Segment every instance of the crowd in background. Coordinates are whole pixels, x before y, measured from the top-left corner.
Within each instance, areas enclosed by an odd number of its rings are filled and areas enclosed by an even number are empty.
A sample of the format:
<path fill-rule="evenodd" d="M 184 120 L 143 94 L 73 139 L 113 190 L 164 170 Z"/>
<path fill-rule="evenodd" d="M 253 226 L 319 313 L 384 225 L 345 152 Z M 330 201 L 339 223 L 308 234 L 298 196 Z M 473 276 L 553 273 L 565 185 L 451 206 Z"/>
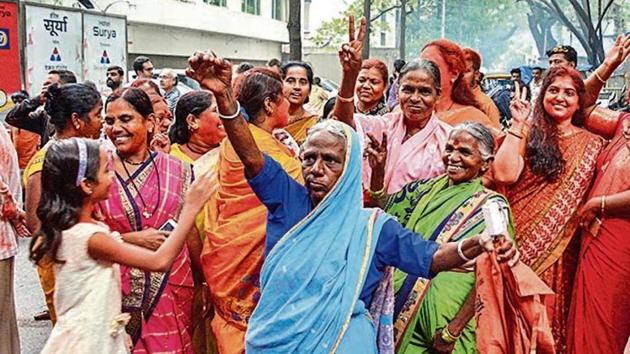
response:
<path fill-rule="evenodd" d="M 271 59 L 264 68 L 245 63 L 235 66 L 208 50 L 191 55 L 186 74 L 200 86 L 196 89 L 183 86 L 174 69 L 156 71 L 149 57 L 140 56 L 132 63 L 136 78 L 127 85 L 122 66 L 108 67 L 107 84 L 112 93 L 99 92 L 91 82 L 78 83 L 72 71 L 49 71 L 39 94 L 16 93 L 0 134 L 0 314 L 0 353 L 20 353 L 13 284 L 18 237 L 31 237 L 29 253 L 37 271 L 48 311 L 36 315 L 54 326 L 43 353 L 256 353 L 260 352 L 421 353 L 623 353 L 630 334 L 630 242 L 624 239 L 630 229 L 630 113 L 597 107 L 597 100 L 608 79 L 630 54 L 630 35 L 619 36 L 603 60 L 587 77 L 577 71 L 577 52 L 564 44 L 548 50 L 549 68 L 534 67 L 531 81 L 524 82 L 520 68 L 511 70 L 511 85 L 492 94 L 483 91 L 480 53 L 442 38 L 426 44 L 415 60 L 395 60 L 392 70 L 378 58 L 361 59 L 366 20 L 356 29 L 350 18 L 348 41 L 338 50 L 342 81 L 333 97 L 307 62 Z M 488 219 L 493 207 L 500 221 Z"/>

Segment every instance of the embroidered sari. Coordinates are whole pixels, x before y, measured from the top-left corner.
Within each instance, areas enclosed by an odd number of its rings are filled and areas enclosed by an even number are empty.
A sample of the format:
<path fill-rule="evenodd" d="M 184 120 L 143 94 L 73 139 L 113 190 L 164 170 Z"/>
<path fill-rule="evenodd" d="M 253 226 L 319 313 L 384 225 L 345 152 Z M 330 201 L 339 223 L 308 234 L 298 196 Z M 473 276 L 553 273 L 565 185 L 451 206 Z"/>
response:
<path fill-rule="evenodd" d="M 219 174 L 219 190 L 210 200 L 208 206 L 209 222 L 201 258 L 204 273 L 215 310 L 212 327 L 220 354 L 244 352 L 245 334 L 248 321 L 260 296 L 259 285 L 259 273 L 262 265 L 267 215 L 267 211 L 250 188 L 244 175 L 244 167 L 228 139 L 222 142 L 220 149 Z M 281 164 L 285 170 L 298 182 L 303 183 L 300 163 L 287 148 L 270 134 L 250 123 L 249 127 L 259 149 Z"/>
<path fill-rule="evenodd" d="M 133 353 L 192 353 L 191 336 L 191 322 L 194 285 L 188 248 L 185 246 L 172 265 L 171 270 L 165 273 L 147 272 L 134 268 L 121 266 L 123 301 L 123 312 L 131 313 L 131 319 L 126 328 L 134 343 Z M 191 166 L 173 157 L 160 153 L 152 153 L 155 167 L 149 158 L 132 174 L 130 181 L 117 174 L 110 190 L 109 198 L 99 204 L 106 224 L 114 231 L 125 233 L 143 230 L 148 227 L 158 228 L 169 219 L 177 219 L 182 205 L 183 199 L 192 179 Z M 141 193 L 147 208 L 152 214 L 147 219 L 143 212 L 143 204 L 137 192 Z M 131 184 L 132 179 L 138 191 Z"/>
<path fill-rule="evenodd" d="M 421 131 L 404 141 L 407 132 L 402 112 L 387 114 L 383 116 L 367 116 L 355 114 L 355 125 L 362 141 L 369 141 L 366 134 L 370 133 L 378 139 L 382 139 L 383 133 L 388 133 L 388 157 L 385 170 L 385 183 L 388 195 L 397 192 L 407 184 L 416 180 L 436 177 L 444 172 L 444 166 L 442 160 L 442 154 L 452 126 L 440 121 L 436 116 L 431 117 L 428 123 Z M 370 183 L 371 171 L 368 160 L 363 159 L 363 188 L 368 189 Z"/>
<path fill-rule="evenodd" d="M 448 185 L 448 177 L 445 175 L 431 179 L 413 182 L 404 187 L 401 191 L 391 196 L 385 211 L 395 217 L 407 228 L 441 244 L 448 242 L 454 242 L 480 234 L 486 228 L 482 212 L 482 207 L 488 200 L 496 200 L 504 206 L 504 210 L 508 210 L 506 200 L 500 195 L 483 187 L 479 178 L 452 186 Z M 459 311 L 475 285 L 475 273 L 457 271 L 441 272 L 429 282 L 425 279 L 414 277 L 397 270 L 394 277 L 396 293 L 394 316 L 394 329 L 397 353 L 429 353 L 436 330 L 447 325 Z M 475 328 L 474 319 L 464 329 L 454 349 L 455 353 L 476 353 Z M 513 229 L 510 223 L 508 230 L 512 235 Z"/>
<path fill-rule="evenodd" d="M 630 333 L 630 261 L 630 242 L 628 242 L 628 233 L 630 229 L 630 218 L 619 215 L 610 215 L 601 219 L 601 224 L 598 231 L 592 230 L 595 235 L 582 231 L 581 251 L 572 300 L 567 337 L 568 352 L 573 354 L 602 353 L 623 353 Z M 630 143 L 621 133 L 621 123 L 616 135 L 601 155 L 597 163 L 597 176 L 589 198 L 620 193 L 630 189 L 630 171 L 627 166 L 630 161 Z M 625 113 L 625 119 L 630 119 L 630 113 Z"/>
<path fill-rule="evenodd" d="M 376 353 L 376 332 L 365 305 L 359 298 L 382 226 L 388 217 L 372 209 L 362 209 L 361 166 L 360 160 L 362 153 L 357 134 L 346 126 L 348 141 L 344 171 L 335 185 L 327 195 L 312 211 L 281 238 L 266 257 L 261 273 L 261 298 L 250 320 L 247 336 L 247 353 L 364 353 Z"/>
<path fill-rule="evenodd" d="M 566 352 L 565 341 L 566 324 L 572 289 L 573 278 L 576 270 L 579 245 L 573 237 L 578 227 L 576 213 L 582 203 L 591 184 L 595 168 L 596 160 L 603 146 L 602 139 L 584 130 L 580 131 L 572 136 L 559 139 L 559 146 L 566 164 L 564 170 L 555 182 L 550 182 L 532 173 L 527 162 L 518 181 L 509 187 L 499 186 L 499 192 L 504 191 L 513 211 L 517 243 L 521 252 L 521 260 L 533 270 L 556 293 L 552 323 L 552 327 L 558 353 Z"/>

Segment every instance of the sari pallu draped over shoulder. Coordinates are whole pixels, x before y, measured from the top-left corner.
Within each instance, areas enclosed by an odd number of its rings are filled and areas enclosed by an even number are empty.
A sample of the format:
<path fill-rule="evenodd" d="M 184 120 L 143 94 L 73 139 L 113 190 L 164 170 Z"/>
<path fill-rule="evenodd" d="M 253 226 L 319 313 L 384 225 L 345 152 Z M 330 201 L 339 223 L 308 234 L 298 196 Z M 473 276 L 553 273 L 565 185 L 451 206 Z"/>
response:
<path fill-rule="evenodd" d="M 552 327 L 558 353 L 565 353 L 565 338 L 566 326 L 574 278 L 577 264 L 579 245 L 574 238 L 578 226 L 577 211 L 582 204 L 593 179 L 597 158 L 603 147 L 602 139 L 584 130 L 581 130 L 572 136 L 559 139 L 559 146 L 565 161 L 564 170 L 555 181 L 550 182 L 532 172 L 527 162 L 518 181 L 509 187 L 500 186 L 498 191 L 504 191 L 513 211 L 517 243 L 521 252 L 521 260 L 533 270 L 556 293 L 552 322 Z"/>
<path fill-rule="evenodd" d="M 410 183 L 399 192 L 391 196 L 385 211 L 395 217 L 407 228 L 441 244 L 469 238 L 481 233 L 486 228 L 481 207 L 489 200 L 496 200 L 507 208 L 507 203 L 504 197 L 483 187 L 480 179 L 449 186 L 448 176 L 445 175 L 431 179 Z M 457 271 L 442 272 L 430 281 L 409 275 L 397 270 L 395 274 L 395 287 L 396 291 L 394 328 L 397 352 L 422 353 L 430 350 L 436 330 L 445 326 L 458 313 L 476 283 L 474 273 Z M 476 352 L 474 321 L 471 321 L 465 328 L 455 347 L 455 353 L 465 353 Z M 511 217 L 508 212 L 508 232 L 512 235 Z"/>
<path fill-rule="evenodd" d="M 361 165 L 361 150 L 357 134 L 346 126 L 345 130 L 348 141 L 344 171 L 334 187 L 319 205 L 314 208 L 311 213 L 284 235 L 267 256 L 261 275 L 261 287 L 262 295 L 250 321 L 246 338 L 246 353 L 323 353 L 376 352 L 376 331 L 368 315 L 365 305 L 359 298 L 382 226 L 388 218 L 375 210 L 362 208 Z"/>
<path fill-rule="evenodd" d="M 230 141 L 226 139 L 221 143 L 218 167 L 219 188 L 208 203 L 208 226 L 201 258 L 203 271 L 210 291 L 210 295 L 215 311 L 212 325 L 220 353 L 241 353 L 244 348 L 244 339 L 247 323 L 260 296 L 259 284 L 260 270 L 262 266 L 267 217 L 267 209 L 258 199 L 248 184 L 244 174 L 244 167 L 233 148 Z M 299 183 L 303 183 L 300 163 L 287 148 L 270 134 L 250 123 L 249 128 L 259 149 L 281 164 L 284 170 Z"/>
<path fill-rule="evenodd" d="M 190 256 L 185 244 L 182 250 L 175 260 L 170 271 L 165 273 L 149 272 L 121 265 L 123 299 L 123 311 L 131 313 L 131 319 L 126 328 L 135 343 L 134 353 L 159 352 L 179 353 L 192 351 L 190 338 L 193 292 L 193 281 Z M 171 156 L 160 153 L 152 153 L 153 159 L 149 158 L 131 176 L 138 191 L 134 187 L 130 181 L 119 175 L 116 176 L 110 190 L 109 198 L 98 205 L 105 222 L 114 231 L 125 233 L 139 231 L 149 227 L 157 229 L 168 220 L 178 218 L 183 200 L 192 178 L 191 166 Z M 143 203 L 138 195 L 139 191 L 151 215 L 147 218 L 143 213 Z"/>

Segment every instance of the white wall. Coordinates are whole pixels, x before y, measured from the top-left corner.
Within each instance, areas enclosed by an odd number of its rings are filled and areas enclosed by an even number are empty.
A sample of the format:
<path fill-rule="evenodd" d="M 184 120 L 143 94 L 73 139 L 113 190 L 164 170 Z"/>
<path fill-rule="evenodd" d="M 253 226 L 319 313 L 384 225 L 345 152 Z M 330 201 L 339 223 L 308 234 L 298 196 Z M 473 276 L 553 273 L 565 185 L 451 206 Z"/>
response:
<path fill-rule="evenodd" d="M 227 0 L 227 7 L 220 7 L 206 4 L 201 0 L 129 0 L 129 4 L 124 2 L 116 3 L 109 7 L 107 13 L 127 16 L 128 50 L 132 61 L 134 54 L 141 54 L 180 57 L 189 57 L 195 50 L 212 49 L 218 54 L 233 59 L 263 62 L 274 57 L 280 58 L 282 43 L 288 43 L 288 31 L 285 23 L 271 18 L 272 0 L 260 0 L 261 9 L 260 16 L 241 12 L 241 0 Z M 60 3 L 65 7 L 76 6 L 76 0 L 31 0 L 35 2 L 46 4 Z M 103 9 L 116 0 L 92 0 L 98 9 Z"/>

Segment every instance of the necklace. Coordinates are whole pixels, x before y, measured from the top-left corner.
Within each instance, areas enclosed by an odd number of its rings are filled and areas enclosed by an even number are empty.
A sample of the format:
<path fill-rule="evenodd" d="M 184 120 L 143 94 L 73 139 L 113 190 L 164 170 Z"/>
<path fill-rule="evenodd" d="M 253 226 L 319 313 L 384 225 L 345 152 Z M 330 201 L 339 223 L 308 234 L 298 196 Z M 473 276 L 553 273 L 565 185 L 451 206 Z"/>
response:
<path fill-rule="evenodd" d="M 185 145 L 188 149 L 189 150 L 194 153 L 200 155 L 202 155 L 206 153 L 203 151 L 196 150 L 191 147 L 188 142 L 186 143 L 185 144 Z"/>
<path fill-rule="evenodd" d="M 128 177 L 128 179 L 131 183 L 139 198 L 143 206 L 143 210 L 142 215 L 147 219 L 156 213 L 157 209 L 160 204 L 160 196 L 161 186 L 159 173 L 157 170 L 154 159 L 152 154 L 150 152 L 149 155 L 150 159 L 157 177 L 158 200 L 155 207 L 152 212 L 149 212 L 148 207 L 143 197 L 135 183 L 135 182 L 128 170 L 126 166 L 125 159 L 124 160 L 117 151 L 117 154 L 121 160 L 124 169 Z"/>

